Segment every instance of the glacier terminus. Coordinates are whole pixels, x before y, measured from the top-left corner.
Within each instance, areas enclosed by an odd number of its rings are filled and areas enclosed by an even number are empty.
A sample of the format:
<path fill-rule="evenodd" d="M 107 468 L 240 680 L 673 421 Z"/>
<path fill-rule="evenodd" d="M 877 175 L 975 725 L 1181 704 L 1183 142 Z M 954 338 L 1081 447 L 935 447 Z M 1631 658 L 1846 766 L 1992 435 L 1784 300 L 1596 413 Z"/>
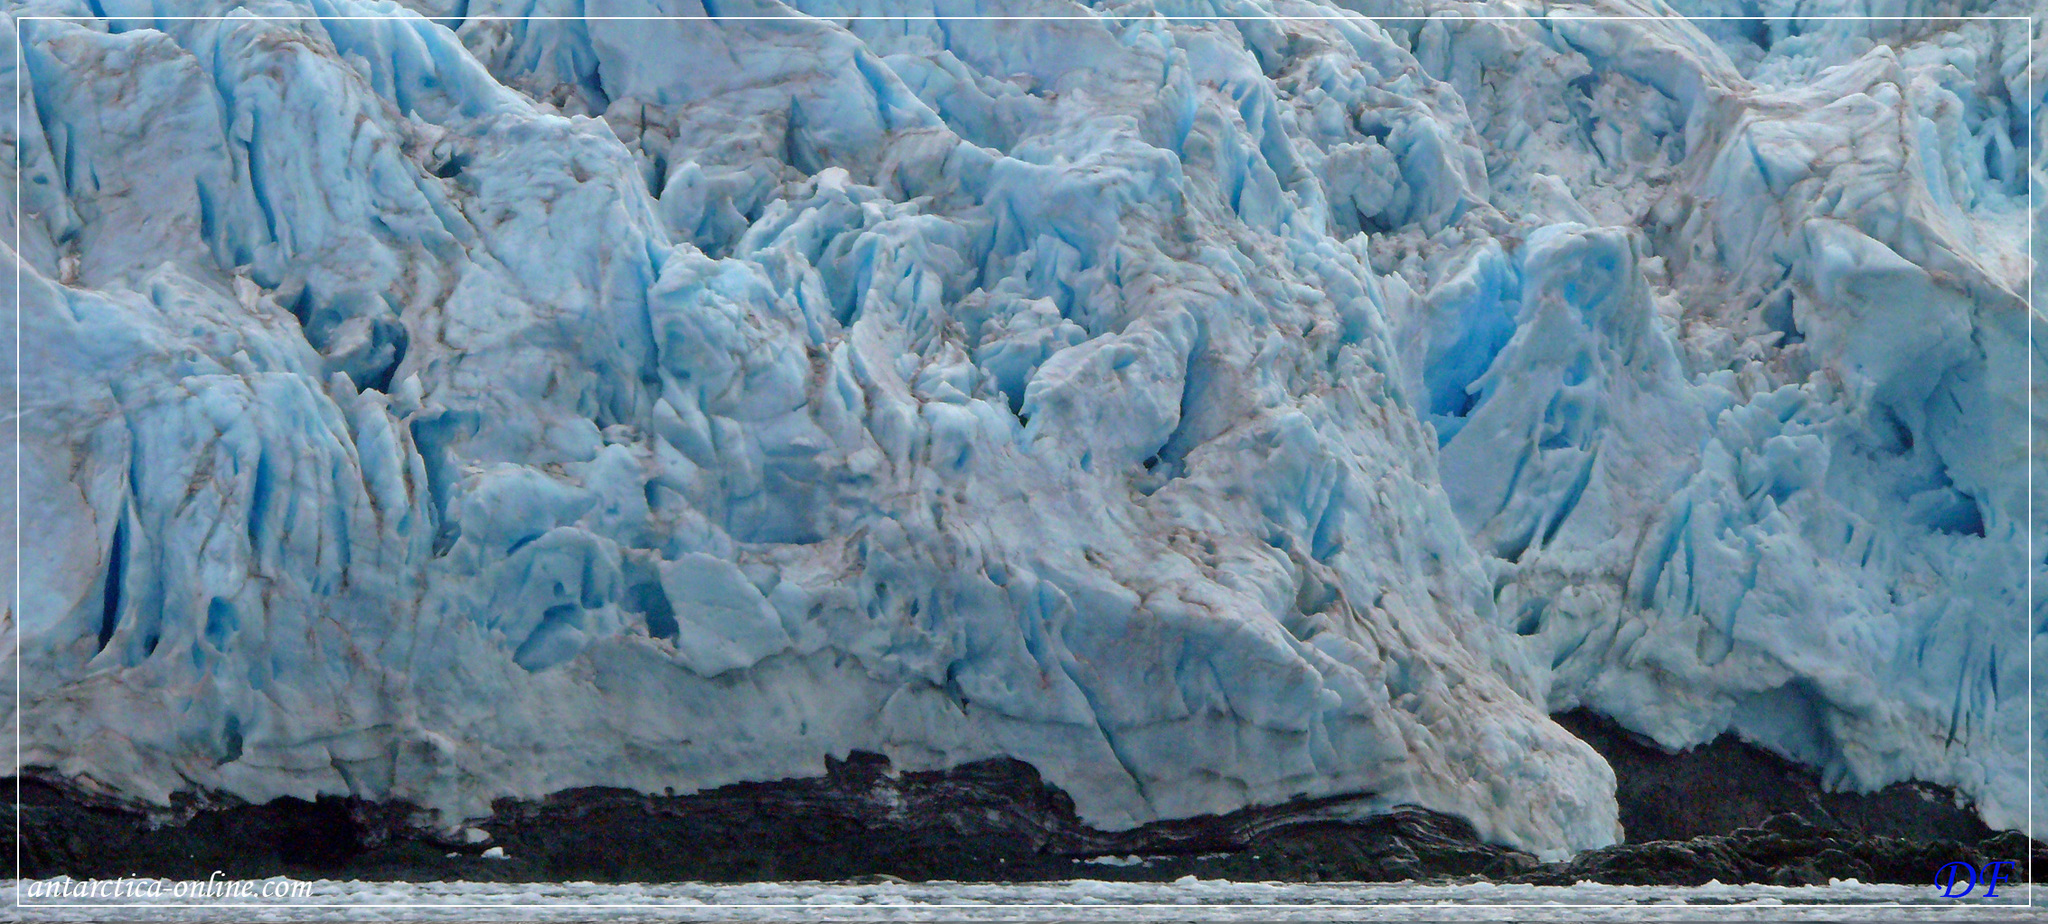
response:
<path fill-rule="evenodd" d="M 659 795 L 814 776 L 858 751 L 914 772 L 1003 757 L 1029 764 L 1101 831 L 1343 795 L 1365 813 L 1412 804 L 1467 820 L 1482 839 L 1555 859 L 1621 840 L 1614 769 L 1549 716 L 1583 708 L 1674 752 L 1730 733 L 1858 792 L 1912 779 L 1954 789 L 1994 829 L 2024 828 L 2048 685 L 2031 695 L 2029 653 L 2048 613 L 2029 593 L 2048 541 L 2035 526 L 2030 383 L 2046 381 L 2035 292 L 2048 43 L 2025 0 L 1336 0 L 406 0 L 11 0 L 0 13 L 10 211 L 18 576 L 9 574 L 7 745 L 18 768 L 136 804 L 342 796 L 419 806 L 425 824 L 456 831 L 509 800 L 598 786 Z"/>

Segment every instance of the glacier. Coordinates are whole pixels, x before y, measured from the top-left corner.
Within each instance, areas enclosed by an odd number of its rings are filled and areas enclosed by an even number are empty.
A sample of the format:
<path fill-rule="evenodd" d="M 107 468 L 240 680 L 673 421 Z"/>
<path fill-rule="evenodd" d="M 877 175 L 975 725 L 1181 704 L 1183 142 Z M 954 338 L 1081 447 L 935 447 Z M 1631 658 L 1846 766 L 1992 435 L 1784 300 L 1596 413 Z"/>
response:
<path fill-rule="evenodd" d="M 909 770 L 1008 756 L 1030 763 L 1104 830 L 1339 793 L 1464 816 L 1486 839 L 1557 857 L 1621 838 L 1610 767 L 1546 716 L 1586 706 L 1674 750 L 1732 731 L 1857 790 L 1913 778 L 1955 787 L 1997 828 L 2027 824 L 2031 643 L 2048 613 L 2030 600 L 2030 385 L 2042 364 L 2029 305 L 2044 77 L 2026 3 L 1281 0 L 643 2 L 18 0 L 5 7 L 12 149 L 18 572 L 6 638 L 16 765 L 140 803 L 340 795 L 415 803 L 444 827 L 487 816 L 493 801 L 603 785 L 659 794 L 822 774 L 825 759 L 870 750 Z"/>

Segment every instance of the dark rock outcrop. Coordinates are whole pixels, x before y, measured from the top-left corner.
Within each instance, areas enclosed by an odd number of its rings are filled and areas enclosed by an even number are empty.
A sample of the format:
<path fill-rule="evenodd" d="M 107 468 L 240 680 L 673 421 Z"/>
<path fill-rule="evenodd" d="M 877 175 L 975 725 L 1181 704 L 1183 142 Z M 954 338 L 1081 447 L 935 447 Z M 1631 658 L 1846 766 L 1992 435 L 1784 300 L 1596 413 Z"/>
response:
<path fill-rule="evenodd" d="M 1342 817 L 1358 798 L 1332 798 L 1152 824 L 1128 831 L 1104 832 L 1079 822 L 1070 799 L 1021 761 L 991 759 L 946 771 L 890 774 L 884 758 L 858 753 L 817 779 L 734 785 L 687 797 L 651 797 L 611 790 L 574 790 L 537 803 L 501 803 L 488 831 L 515 856 L 530 857 L 545 878 L 756 880 L 761 879 L 838 879 L 879 873 L 911 879 L 1043 880 L 1064 878 L 1151 879 L 1195 875 L 1255 878 L 1395 880 L 1440 875 L 1508 875 L 1536 867 L 1532 856 L 1479 842 L 1470 825 L 1449 816 L 1412 808 L 1361 820 Z M 1155 858 L 1150 863 L 1116 866 L 1087 860 L 1135 855 Z"/>
<path fill-rule="evenodd" d="M 1583 709 L 1552 716 L 1564 727 L 1599 751 L 1615 770 L 1620 817 L 1627 842 L 1676 841 L 1709 835 L 1726 835 L 1781 814 L 1796 814 L 1823 828 L 1863 835 L 1925 841 L 1979 842 L 1994 834 L 1950 789 L 1918 782 L 1895 783 L 1875 793 L 1828 792 L 1817 772 L 1729 735 L 1680 753 L 1670 753 L 1607 718 Z"/>
<path fill-rule="evenodd" d="M 23 875 L 29 879 L 68 875 L 74 878 L 144 876 L 173 879 L 204 879 L 217 870 L 237 879 L 281 875 L 305 878 L 343 871 L 359 878 L 409 878 L 404 871 L 435 866 L 451 851 L 468 850 L 409 823 L 411 807 L 332 798 L 309 801 L 287 798 L 264 804 L 207 804 L 183 799 L 169 812 L 149 812 L 48 780 L 20 779 L 21 807 L 19 819 L 8 813 L 2 834 L 11 843 L 19 824 Z"/>
<path fill-rule="evenodd" d="M 2017 860 L 2023 877 L 2029 851 L 2048 866 L 2048 850 L 2017 832 L 1994 832 L 1951 790 L 1925 783 L 1895 783 L 1875 793 L 1829 792 L 1816 771 L 1728 735 L 1680 753 L 1670 753 L 1603 716 L 1579 709 L 1552 717 L 1602 754 L 1614 769 L 1625 843 L 1589 852 L 1523 877 L 1519 881 L 1562 884 L 1585 880 L 1616 884 L 1697 885 L 1716 880 L 1725 883 L 1822 884 L 1833 878 L 1868 882 L 1931 883 L 1942 865 L 1959 860 L 1979 867 L 1997 860 Z"/>
<path fill-rule="evenodd" d="M 1745 827 L 1725 835 L 1705 835 L 1689 839 L 1627 843 L 1581 854 L 1567 863 L 1550 865 L 1514 881 L 1564 886 L 1581 881 L 1636 885 L 1702 885 L 1709 882 L 1815 886 L 1836 879 L 1930 885 L 1943 865 L 1961 860 L 1982 871 L 1994 860 L 2018 861 L 2010 875 L 2024 881 L 2029 841 L 2014 831 L 1969 842 L 1941 839 L 1917 839 L 1861 834 L 1839 827 L 1823 828 L 1794 813 L 1773 816 L 1756 827 Z M 2048 853 L 2039 844 L 2031 845 L 2037 860 L 2048 865 Z"/>
<path fill-rule="evenodd" d="M 1167 881 L 1190 874 L 1209 878 L 1390 881 L 1447 877 L 1505 878 L 1539 868 L 1531 855 L 1482 842 L 1463 820 L 1413 807 L 1356 819 L 1359 796 L 1314 800 L 1105 832 L 1079 822 L 1069 798 L 1018 760 L 990 760 L 945 771 L 891 774 L 885 758 L 857 753 L 819 778 L 739 784 L 685 796 L 653 796 L 612 789 L 573 789 L 536 802 L 501 801 L 484 828 L 491 840 L 470 845 L 411 825 L 412 807 L 335 799 L 187 808 L 183 822 L 160 824 L 136 809 L 105 803 L 48 782 L 24 780 L 25 876 L 205 878 L 217 869 L 230 877 L 632 881 L 899 878 L 1012 881 L 1076 878 Z M 505 849 L 506 860 L 482 856 L 493 846 Z"/>
<path fill-rule="evenodd" d="M 281 800 L 264 805 L 187 801 L 169 813 L 148 813 L 42 779 L 23 779 L 22 829 L 25 876 L 205 878 L 217 870 L 234 879 L 282 875 L 303 878 L 650 881 L 842 880 L 865 877 L 1005 881 L 1068 879 L 1169 880 L 1188 875 L 1239 880 L 1485 880 L 1553 884 L 1826 883 L 1830 878 L 1929 884 L 1948 862 L 2026 861 L 2029 852 L 2048 866 L 2048 851 L 2017 833 L 1993 833 L 1944 789 L 1917 784 L 1899 784 L 1876 794 L 1826 793 L 1814 772 L 1729 737 L 1680 754 L 1668 754 L 1600 717 L 1577 712 L 1559 718 L 1613 763 L 1628 842 L 1554 864 L 1481 840 L 1461 819 L 1410 806 L 1361 819 L 1362 796 L 1311 800 L 1105 832 L 1080 822 L 1070 799 L 1021 761 L 992 759 L 940 772 L 892 773 L 884 757 L 857 753 L 816 778 L 733 785 L 684 796 L 654 796 L 613 789 L 572 789 L 535 802 L 500 801 L 477 844 L 436 833 L 412 806 L 341 799 Z"/>

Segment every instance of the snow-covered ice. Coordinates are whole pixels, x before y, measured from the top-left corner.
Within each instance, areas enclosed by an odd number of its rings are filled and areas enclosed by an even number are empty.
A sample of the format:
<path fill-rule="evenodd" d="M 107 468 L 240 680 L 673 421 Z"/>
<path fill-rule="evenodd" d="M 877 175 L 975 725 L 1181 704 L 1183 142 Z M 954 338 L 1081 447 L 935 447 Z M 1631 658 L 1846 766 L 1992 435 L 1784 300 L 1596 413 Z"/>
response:
<path fill-rule="evenodd" d="M 1769 5 L 1770 22 L 1595 19 L 1654 11 L 1627 3 L 1367 3 L 1380 22 L 1305 1 L 928 3 L 903 20 L 901 4 L 757 0 L 684 4 L 319 1 L 255 3 L 23 0 L 0 30 L 16 124 L 21 423 L 20 664 L 20 762 L 151 803 L 180 791 L 412 800 L 452 832 L 506 798 L 601 784 L 657 792 L 820 774 L 825 756 L 870 749 L 911 770 L 1005 755 L 1031 762 L 1101 828 L 1355 791 L 1468 817 L 1483 836 L 1554 857 L 1618 838 L 1611 770 L 1545 714 L 1585 704 L 1673 748 L 1731 730 L 1859 789 L 1913 777 L 1958 787 L 2000 828 L 2026 819 L 2027 485 L 2027 136 L 2042 125 L 2024 22 L 1809 21 L 1835 4 Z M 1962 11 L 2024 16 L 2021 0 L 1995 0 Z M 1695 0 L 1682 13 L 1748 12 L 1752 6 Z"/>

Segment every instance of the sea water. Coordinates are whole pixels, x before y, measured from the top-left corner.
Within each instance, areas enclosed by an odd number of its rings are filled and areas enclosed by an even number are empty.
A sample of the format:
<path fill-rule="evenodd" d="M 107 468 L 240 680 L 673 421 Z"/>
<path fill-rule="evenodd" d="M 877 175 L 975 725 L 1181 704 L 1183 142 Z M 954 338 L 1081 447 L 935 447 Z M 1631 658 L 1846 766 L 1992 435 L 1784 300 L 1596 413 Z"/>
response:
<path fill-rule="evenodd" d="M 1824 886 L 1709 885 L 1694 887 L 1582 884 L 1566 887 L 1489 884 L 1239 882 L 1188 878 L 1167 884 L 1081 880 L 1030 884 L 867 882 L 664 883 L 650 884 L 313 881 L 265 880 L 241 889 L 212 888 L 215 896 L 292 893 L 286 901 L 231 896 L 157 900 L 30 897 L 54 891 L 32 882 L 8 882 L 0 903 L 29 922 L 122 921 L 475 921 L 624 922 L 651 921 L 1077 921 L 1475 921 L 1582 922 L 1772 921 L 1839 922 L 2048 920 L 2048 912 L 2030 906 L 2027 886 L 2004 886 L 1987 900 L 1981 888 L 1951 899 L 1938 887 L 1836 881 Z"/>

